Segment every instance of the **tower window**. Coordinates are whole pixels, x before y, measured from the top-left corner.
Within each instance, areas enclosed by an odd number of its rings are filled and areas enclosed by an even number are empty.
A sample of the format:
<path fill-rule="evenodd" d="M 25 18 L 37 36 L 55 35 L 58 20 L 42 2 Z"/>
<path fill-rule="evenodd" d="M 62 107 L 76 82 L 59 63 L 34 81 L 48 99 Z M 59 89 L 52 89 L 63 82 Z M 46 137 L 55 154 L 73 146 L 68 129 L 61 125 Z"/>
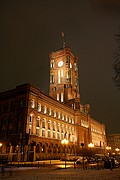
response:
<path fill-rule="evenodd" d="M 53 84 L 54 84 L 54 74 L 51 74 L 50 77 L 50 83 Z"/>
<path fill-rule="evenodd" d="M 63 102 L 63 92 L 61 92 L 61 102 Z"/>
<path fill-rule="evenodd" d="M 53 68 L 54 68 L 54 60 L 52 60 L 50 64 L 50 67 Z"/>

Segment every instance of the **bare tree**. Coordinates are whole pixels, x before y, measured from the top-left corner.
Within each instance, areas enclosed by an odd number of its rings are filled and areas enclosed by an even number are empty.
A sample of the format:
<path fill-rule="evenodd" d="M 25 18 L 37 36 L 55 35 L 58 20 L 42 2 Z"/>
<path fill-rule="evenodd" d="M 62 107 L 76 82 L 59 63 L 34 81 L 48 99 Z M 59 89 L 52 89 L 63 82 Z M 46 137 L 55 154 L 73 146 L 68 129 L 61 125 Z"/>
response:
<path fill-rule="evenodd" d="M 113 64 L 114 73 L 113 80 L 116 87 L 120 90 L 120 31 L 119 29 L 119 33 L 115 34 L 116 41 L 117 43 L 117 47 L 115 55 L 115 60 Z"/>

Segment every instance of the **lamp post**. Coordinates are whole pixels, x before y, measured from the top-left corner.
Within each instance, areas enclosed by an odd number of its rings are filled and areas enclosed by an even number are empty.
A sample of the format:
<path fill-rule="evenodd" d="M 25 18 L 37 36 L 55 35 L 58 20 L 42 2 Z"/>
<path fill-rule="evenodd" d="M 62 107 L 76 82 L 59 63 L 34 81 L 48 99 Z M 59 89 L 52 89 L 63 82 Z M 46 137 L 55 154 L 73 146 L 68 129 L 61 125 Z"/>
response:
<path fill-rule="evenodd" d="M 67 139 L 63 139 L 61 142 L 61 144 L 65 145 L 64 146 L 65 158 L 65 169 L 66 167 L 66 145 L 68 144 L 68 140 Z"/>
<path fill-rule="evenodd" d="M 106 149 L 108 151 L 110 159 L 111 171 L 113 170 L 112 164 L 111 151 L 111 147 L 107 146 Z"/>

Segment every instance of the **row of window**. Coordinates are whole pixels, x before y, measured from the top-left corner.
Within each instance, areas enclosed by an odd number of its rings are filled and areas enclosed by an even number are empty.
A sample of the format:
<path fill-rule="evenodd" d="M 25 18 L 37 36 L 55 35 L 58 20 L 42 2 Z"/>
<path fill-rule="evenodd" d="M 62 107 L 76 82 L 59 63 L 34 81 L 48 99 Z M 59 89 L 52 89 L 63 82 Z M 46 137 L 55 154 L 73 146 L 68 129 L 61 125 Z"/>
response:
<path fill-rule="evenodd" d="M 40 117 L 37 117 L 36 119 L 32 116 L 30 116 L 29 123 L 29 134 L 35 134 L 39 136 L 52 138 L 61 139 L 67 138 L 67 139 L 69 138 L 72 143 L 74 140 L 74 127 L 71 126 L 58 123 L 57 124 L 54 120 L 53 122 L 50 120 L 46 121 L 46 119 L 45 118 L 41 120 Z M 36 129 L 33 128 L 33 123 L 35 127 L 36 125 Z"/>
<path fill-rule="evenodd" d="M 0 104 L 0 113 L 4 112 L 13 111 L 15 110 L 15 102 L 13 101 L 10 103 L 6 102 L 4 105 Z"/>
<path fill-rule="evenodd" d="M 42 106 L 41 103 L 38 103 L 38 107 L 37 108 L 38 112 L 43 112 L 45 114 L 49 114 L 47 115 L 52 116 L 59 119 L 64 120 L 69 123 L 74 124 L 74 118 L 71 118 L 70 116 L 59 113 L 61 112 L 56 112 L 56 110 L 52 110 L 51 108 L 47 108 L 46 106 Z M 31 101 L 31 108 L 35 108 L 35 101 L 33 98 Z"/>
<path fill-rule="evenodd" d="M 72 68 L 72 64 L 70 62 L 70 58 L 69 55 L 66 59 L 66 65 L 69 65 L 69 68 Z M 54 68 L 55 66 L 55 61 L 53 60 L 51 60 L 50 64 L 50 68 Z M 78 71 L 78 65 L 75 61 L 74 66 L 74 70 L 77 71 Z"/>
<path fill-rule="evenodd" d="M 10 115 L 9 117 L 5 116 L 4 117 L 0 119 L 0 126 L 3 126 L 9 124 L 13 124 L 14 122 L 14 117 Z"/>

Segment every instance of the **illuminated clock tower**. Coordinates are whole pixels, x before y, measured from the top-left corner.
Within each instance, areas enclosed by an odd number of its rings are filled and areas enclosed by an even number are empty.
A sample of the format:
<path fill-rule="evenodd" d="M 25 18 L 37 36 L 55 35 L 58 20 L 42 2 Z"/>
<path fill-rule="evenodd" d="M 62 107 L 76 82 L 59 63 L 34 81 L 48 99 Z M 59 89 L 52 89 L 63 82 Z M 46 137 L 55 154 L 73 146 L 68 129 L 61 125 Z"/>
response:
<path fill-rule="evenodd" d="M 70 48 L 65 46 L 63 46 L 63 48 L 55 52 L 52 52 L 50 55 L 50 80 L 49 95 L 58 101 L 66 103 L 72 106 L 76 100 L 79 104 L 80 102 L 79 84 L 78 75 L 78 57 L 72 53 Z"/>

